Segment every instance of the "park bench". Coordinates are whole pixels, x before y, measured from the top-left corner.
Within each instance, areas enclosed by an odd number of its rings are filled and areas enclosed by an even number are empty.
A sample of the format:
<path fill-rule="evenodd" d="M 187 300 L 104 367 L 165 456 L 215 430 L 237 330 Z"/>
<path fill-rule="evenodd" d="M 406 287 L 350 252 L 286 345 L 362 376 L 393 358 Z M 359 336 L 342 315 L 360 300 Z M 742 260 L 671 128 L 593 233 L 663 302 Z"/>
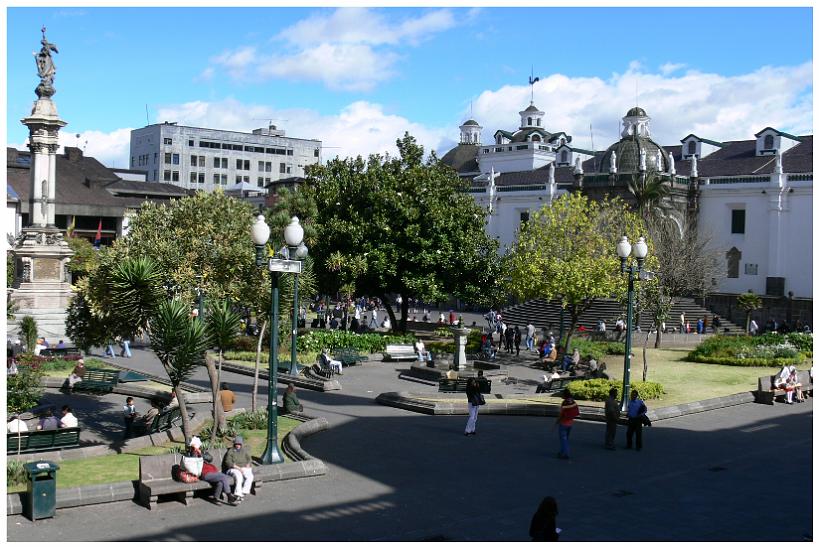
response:
<path fill-rule="evenodd" d="M 86 368 L 82 381 L 78 382 L 74 385 L 74 391 L 83 391 L 95 393 L 106 393 L 111 392 L 118 382 L 120 371 L 115 369 L 108 369 Z"/>
<path fill-rule="evenodd" d="M 45 451 L 79 446 L 80 428 L 77 427 L 53 430 L 25 432 L 23 433 L 11 433 L 7 434 L 7 454 L 13 454 L 18 452 L 23 453 Z"/>
<path fill-rule="evenodd" d="M 438 388 L 439 392 L 459 392 L 463 393 L 466 392 L 467 382 L 469 378 L 458 378 L 454 380 L 444 378 L 440 379 Z M 485 378 L 478 378 L 480 392 L 484 394 L 489 394 L 491 391 L 491 381 Z"/>
<path fill-rule="evenodd" d="M 66 347 L 61 349 L 57 348 L 48 348 L 40 350 L 40 356 L 47 357 L 55 357 L 66 358 L 69 356 L 75 356 L 81 359 L 81 354 L 80 350 L 76 347 Z"/>
<path fill-rule="evenodd" d="M 419 357 L 412 345 L 392 344 L 388 344 L 383 354 L 384 361 L 399 360 L 415 360 Z"/>
<path fill-rule="evenodd" d="M 333 358 L 341 362 L 344 367 L 353 366 L 358 362 L 366 361 L 368 357 L 364 355 L 360 355 L 356 349 L 350 348 L 342 348 L 335 351 Z"/>
<path fill-rule="evenodd" d="M 327 381 L 331 379 L 334 373 L 329 367 L 323 367 L 317 364 L 315 364 L 308 368 L 305 369 L 306 375 L 307 377 L 323 381 Z"/>
<path fill-rule="evenodd" d="M 776 398 L 781 397 L 785 397 L 786 391 L 780 388 L 774 388 L 773 383 L 778 376 L 777 375 L 761 376 L 758 382 L 758 390 L 756 396 L 756 402 L 766 404 L 773 405 Z M 810 396 L 813 392 L 813 388 L 810 376 L 808 371 L 797 371 L 797 378 L 804 396 Z"/>
<path fill-rule="evenodd" d="M 183 483 L 172 478 L 172 470 L 175 465 L 181 465 L 182 454 L 173 453 L 154 456 L 140 456 L 139 490 L 139 501 L 150 510 L 157 503 L 160 496 L 173 495 L 187 506 L 197 492 L 207 491 L 209 495 L 213 489 L 210 483 L 200 480 L 195 483 Z M 221 468 L 221 463 L 226 450 L 221 448 L 212 448 L 207 451 L 213 456 L 213 463 L 217 468 Z M 257 494 L 262 481 L 254 478 L 252 493 Z M 234 478 L 230 477 L 232 487 L 234 483 Z"/>
<path fill-rule="evenodd" d="M 587 379 L 587 376 L 569 376 L 551 379 L 538 385 L 535 392 L 540 392 L 553 393 L 567 388 L 572 381 Z"/>
<path fill-rule="evenodd" d="M 153 434 L 166 431 L 182 425 L 182 417 L 180 409 L 176 407 L 159 414 L 153 418 L 151 425 L 146 428 L 145 424 L 140 422 L 135 422 L 133 428 L 138 437 L 143 434 Z"/>

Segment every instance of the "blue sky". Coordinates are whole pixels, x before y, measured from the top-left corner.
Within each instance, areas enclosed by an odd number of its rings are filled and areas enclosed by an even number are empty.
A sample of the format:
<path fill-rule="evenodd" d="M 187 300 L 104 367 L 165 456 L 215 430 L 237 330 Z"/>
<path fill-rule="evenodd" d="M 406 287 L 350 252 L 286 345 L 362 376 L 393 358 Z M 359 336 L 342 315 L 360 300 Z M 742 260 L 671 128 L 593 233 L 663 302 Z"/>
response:
<path fill-rule="evenodd" d="M 546 112 L 547 130 L 573 133 L 577 146 L 603 148 L 615 139 L 620 117 L 637 101 L 652 115 L 655 137 L 670 145 L 690 133 L 717 140 L 746 139 L 767 125 L 802 134 L 812 132 L 812 13 L 810 8 L 423 8 L 389 9 L 343 8 L 7 8 L 7 142 L 22 145 L 28 134 L 19 121 L 30 110 L 38 80 L 31 52 L 39 49 L 40 27 L 46 25 L 48 40 L 58 45 L 55 103 L 68 126 L 63 130 L 63 144 L 87 143 L 87 153 L 121 167 L 127 158 L 128 130 L 146 125 L 146 103 L 150 123 L 169 119 L 183 124 L 244 130 L 265 125 L 268 118 L 295 137 L 322 139 L 331 154 L 364 154 L 389 150 L 396 138 L 408 129 L 426 146 L 443 152 L 458 139 L 458 125 L 471 113 L 483 126 L 486 141 L 496 129 L 514 129 L 531 93 L 527 81 L 531 65 L 541 80 L 535 87 L 535 103 Z"/>

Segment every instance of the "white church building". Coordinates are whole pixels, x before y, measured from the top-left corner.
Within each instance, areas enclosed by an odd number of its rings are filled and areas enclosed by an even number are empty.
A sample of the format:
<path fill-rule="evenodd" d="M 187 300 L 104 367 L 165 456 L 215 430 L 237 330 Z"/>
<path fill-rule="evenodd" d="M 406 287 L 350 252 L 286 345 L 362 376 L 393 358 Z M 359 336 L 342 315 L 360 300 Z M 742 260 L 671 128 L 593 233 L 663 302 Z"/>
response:
<path fill-rule="evenodd" d="M 462 177 L 470 182 L 470 193 L 488 212 L 487 232 L 499 239 L 503 250 L 515 240 L 520 225 L 534 212 L 563 194 L 577 189 L 593 197 L 627 193 L 626 178 L 649 169 L 667 177 L 672 182 L 673 198 L 697 218 L 698 230 L 710 234 L 712 245 L 725 254 L 726 276 L 718 281 L 717 293 L 738 294 L 750 290 L 760 295 L 812 299 L 812 237 L 813 135 L 794 136 L 768 126 L 747 140 L 721 142 L 691 134 L 682 138 L 679 144 L 662 146 L 651 138 L 651 119 L 641 107 L 631 108 L 623 118 L 622 138 L 604 151 L 592 151 L 573 147 L 570 134 L 545 130 L 545 113 L 532 104 L 519 112 L 520 122 L 516 131 L 495 130 L 491 144 L 482 142 L 482 127 L 473 118 L 460 125 L 460 143 L 441 158 Z"/>

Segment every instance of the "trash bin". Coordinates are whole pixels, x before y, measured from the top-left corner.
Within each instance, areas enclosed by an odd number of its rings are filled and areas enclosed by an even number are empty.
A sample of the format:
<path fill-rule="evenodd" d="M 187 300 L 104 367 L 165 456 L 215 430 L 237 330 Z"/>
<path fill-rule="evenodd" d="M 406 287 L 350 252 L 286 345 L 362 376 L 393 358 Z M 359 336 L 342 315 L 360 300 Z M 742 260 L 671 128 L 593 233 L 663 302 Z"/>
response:
<path fill-rule="evenodd" d="M 43 518 L 50 518 L 54 516 L 56 507 L 56 471 L 60 468 L 56 463 L 45 461 L 24 464 L 28 478 L 27 485 L 27 499 L 24 511 L 26 516 L 32 521 Z"/>

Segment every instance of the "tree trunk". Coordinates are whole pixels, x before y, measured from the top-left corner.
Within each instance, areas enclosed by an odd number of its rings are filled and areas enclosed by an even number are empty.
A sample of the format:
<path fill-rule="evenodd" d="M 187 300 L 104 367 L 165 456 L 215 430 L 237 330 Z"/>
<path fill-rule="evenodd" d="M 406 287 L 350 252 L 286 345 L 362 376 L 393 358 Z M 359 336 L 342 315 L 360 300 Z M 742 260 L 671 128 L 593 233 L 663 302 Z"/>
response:
<path fill-rule="evenodd" d="M 749 335 L 751 315 L 751 310 L 747 311 L 746 320 L 745 330 L 747 335 Z"/>
<path fill-rule="evenodd" d="M 401 295 L 402 299 L 401 310 L 402 310 L 401 329 L 402 334 L 407 332 L 408 307 L 408 301 L 407 296 Z"/>
<path fill-rule="evenodd" d="M 217 392 L 215 396 L 216 401 L 216 423 L 222 433 L 226 430 L 226 420 L 223 406 L 222 405 L 221 400 L 218 396 L 219 387 L 221 386 L 221 374 L 223 358 L 223 350 L 219 349 L 219 354 L 217 374 Z"/>
<path fill-rule="evenodd" d="M 257 408 L 257 400 L 258 384 L 260 363 L 262 342 L 263 340 L 265 331 L 268 323 L 267 317 L 263 322 L 258 339 L 255 363 L 252 394 L 251 412 L 255 412 Z"/>
<path fill-rule="evenodd" d="M 384 305 L 387 313 L 390 320 L 391 326 L 391 331 L 397 331 L 398 326 L 396 320 L 395 313 L 392 308 L 387 299 L 385 295 L 381 295 L 377 297 L 379 297 Z"/>
<path fill-rule="evenodd" d="M 209 354 L 206 353 L 205 358 L 206 367 L 211 384 L 212 394 L 212 407 L 213 427 L 211 430 L 210 440 L 213 444 L 216 440 L 216 433 L 220 414 L 218 408 L 221 403 L 218 398 L 218 373 L 215 367 L 213 357 Z"/>
<path fill-rule="evenodd" d="M 654 346 L 656 349 L 660 347 L 662 330 L 661 329 L 661 324 L 658 324 L 656 320 L 656 328 L 657 328 L 655 341 Z"/>
<path fill-rule="evenodd" d="M 580 314 L 577 310 L 577 306 L 571 305 L 568 307 L 570 314 L 570 325 L 567 333 L 566 342 L 564 346 L 564 350 L 565 354 L 569 352 L 571 339 L 579 320 Z"/>
<path fill-rule="evenodd" d="M 647 349 L 651 331 L 651 327 L 647 332 L 645 340 L 643 347 L 643 373 L 642 380 L 645 382 L 647 379 L 648 372 Z M 660 333 L 660 327 L 656 325 L 657 333 Z M 656 347 L 658 341 L 656 337 Z"/>
<path fill-rule="evenodd" d="M 177 398 L 182 420 L 182 427 L 184 442 L 186 449 L 191 437 L 190 424 L 185 401 L 184 392 L 180 389 L 179 384 L 173 386 Z"/>

